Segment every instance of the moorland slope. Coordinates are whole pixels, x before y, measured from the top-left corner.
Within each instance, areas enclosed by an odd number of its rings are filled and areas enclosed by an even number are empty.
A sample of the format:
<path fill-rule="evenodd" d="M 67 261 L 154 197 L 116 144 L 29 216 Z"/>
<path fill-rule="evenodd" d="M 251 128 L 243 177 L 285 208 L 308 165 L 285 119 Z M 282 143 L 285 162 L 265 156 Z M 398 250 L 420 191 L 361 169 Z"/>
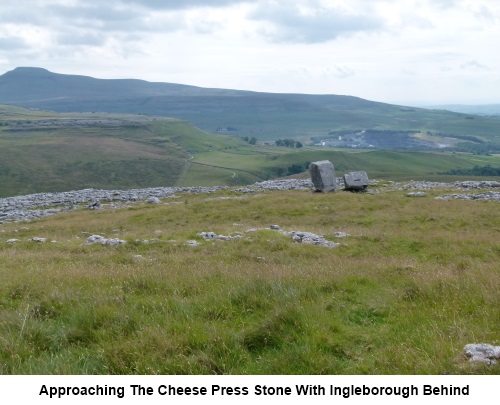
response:
<path fill-rule="evenodd" d="M 118 80 L 100 79 L 84 76 L 57 74 L 44 69 L 23 67 L 15 69 L 0 76 L 0 103 L 64 112 L 102 112 L 144 114 L 179 118 L 188 121 L 207 132 L 227 131 L 241 135 L 253 136 L 263 140 L 285 137 L 310 142 L 311 137 L 324 137 L 333 132 L 345 130 L 353 131 L 368 130 L 415 131 L 464 136 L 475 136 L 488 141 L 498 140 L 499 117 L 482 117 L 440 110 L 432 110 L 394 105 L 370 101 L 351 96 L 331 95 L 285 94 L 204 88 L 170 83 L 155 83 L 138 80 Z M 402 134 L 398 132 L 390 135 L 397 138 Z"/>

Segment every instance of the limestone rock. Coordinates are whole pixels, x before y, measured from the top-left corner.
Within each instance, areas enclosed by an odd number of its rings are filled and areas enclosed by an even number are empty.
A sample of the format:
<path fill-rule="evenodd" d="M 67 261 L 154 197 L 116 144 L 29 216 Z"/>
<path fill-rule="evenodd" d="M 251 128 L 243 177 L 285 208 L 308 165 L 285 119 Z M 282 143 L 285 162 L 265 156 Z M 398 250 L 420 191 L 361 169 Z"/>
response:
<path fill-rule="evenodd" d="M 31 240 L 35 242 L 37 242 L 41 243 L 46 242 L 46 238 L 35 237 L 34 236 Z"/>
<path fill-rule="evenodd" d="M 92 203 L 87 206 L 87 208 L 94 210 L 96 209 L 100 209 L 101 205 L 100 201 L 96 201 Z"/>
<path fill-rule="evenodd" d="M 92 235 L 87 238 L 86 244 L 88 245 L 92 244 L 111 245 L 122 245 L 127 243 L 125 242 L 127 241 L 116 238 L 111 238 L 109 239 L 99 235 Z"/>
<path fill-rule="evenodd" d="M 492 365 L 497 363 L 500 358 L 500 346 L 495 346 L 488 344 L 480 343 L 482 344 L 468 344 L 464 347 L 464 351 L 465 355 L 469 357 L 469 362 L 479 362 Z"/>
<path fill-rule="evenodd" d="M 357 172 L 352 172 L 344 174 L 344 182 L 346 190 L 363 190 L 367 188 L 369 184 L 367 173 L 364 171 L 355 171 Z"/>
<path fill-rule="evenodd" d="M 326 159 L 322 161 L 312 162 L 309 166 L 309 171 L 313 185 L 313 187 L 317 190 L 324 192 L 334 191 L 336 187 L 336 181 L 334 167 L 332 163 Z"/>
<path fill-rule="evenodd" d="M 210 240 L 214 240 L 218 237 L 217 236 L 214 232 L 202 232 L 198 235 L 201 236 L 204 240 L 208 241 Z"/>
<path fill-rule="evenodd" d="M 406 194 L 407 197 L 425 197 L 427 194 L 424 192 L 411 192 Z"/>
<path fill-rule="evenodd" d="M 297 243 L 310 244 L 322 246 L 330 248 L 340 246 L 340 244 L 328 241 L 323 236 L 308 232 L 296 231 L 286 232 L 288 231 L 278 230 L 279 233 L 289 236 Z"/>
<path fill-rule="evenodd" d="M 161 200 L 157 197 L 151 196 L 153 197 L 149 197 L 146 202 L 152 204 L 160 204 Z"/>
<path fill-rule="evenodd" d="M 344 232 L 335 232 L 334 235 L 335 237 L 340 238 L 344 238 L 350 236 L 348 233 Z"/>

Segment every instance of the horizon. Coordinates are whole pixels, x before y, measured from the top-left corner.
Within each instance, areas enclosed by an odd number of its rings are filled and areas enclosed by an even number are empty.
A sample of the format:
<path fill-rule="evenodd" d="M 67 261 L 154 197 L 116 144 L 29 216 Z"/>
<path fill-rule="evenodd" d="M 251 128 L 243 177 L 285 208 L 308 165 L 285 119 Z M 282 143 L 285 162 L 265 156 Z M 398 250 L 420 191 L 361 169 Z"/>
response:
<path fill-rule="evenodd" d="M 191 0 L 187 1 L 117 0 L 104 4 L 94 1 L 20 0 L 3 6 L 0 20 L 0 71 L 9 71 L 18 66 L 42 66 L 50 71 L 108 79 L 133 78 L 153 82 L 169 82 L 209 88 L 233 89 L 274 93 L 329 94 L 347 95 L 385 103 L 414 106 L 463 104 L 468 105 L 500 104 L 499 86 L 500 56 L 496 52 L 500 21 L 500 3 L 493 0 L 425 0 L 417 4 L 410 0 L 300 0 L 291 5 L 283 0 Z"/>

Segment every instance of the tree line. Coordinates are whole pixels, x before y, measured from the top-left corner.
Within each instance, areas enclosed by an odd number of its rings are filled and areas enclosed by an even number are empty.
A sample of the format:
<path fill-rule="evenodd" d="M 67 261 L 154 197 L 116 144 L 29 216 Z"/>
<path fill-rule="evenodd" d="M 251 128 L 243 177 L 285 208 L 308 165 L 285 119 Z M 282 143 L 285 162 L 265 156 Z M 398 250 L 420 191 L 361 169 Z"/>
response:
<path fill-rule="evenodd" d="M 283 146 L 293 148 L 302 148 L 303 146 L 303 144 L 301 142 L 293 140 L 294 139 L 279 139 L 275 141 L 275 142 L 277 146 Z"/>
<path fill-rule="evenodd" d="M 302 148 L 303 146 L 304 145 L 300 142 L 292 139 L 279 139 L 275 141 L 276 146 L 283 146 L 293 148 Z M 257 143 L 257 139 L 254 137 L 252 137 L 245 136 L 241 138 L 246 142 L 252 145 L 254 145 Z"/>
<path fill-rule="evenodd" d="M 453 169 L 446 172 L 440 173 L 443 174 L 455 175 L 478 176 L 500 176 L 500 168 L 496 168 L 489 165 L 484 166 L 480 166 L 476 165 L 472 168 L 466 169 Z"/>

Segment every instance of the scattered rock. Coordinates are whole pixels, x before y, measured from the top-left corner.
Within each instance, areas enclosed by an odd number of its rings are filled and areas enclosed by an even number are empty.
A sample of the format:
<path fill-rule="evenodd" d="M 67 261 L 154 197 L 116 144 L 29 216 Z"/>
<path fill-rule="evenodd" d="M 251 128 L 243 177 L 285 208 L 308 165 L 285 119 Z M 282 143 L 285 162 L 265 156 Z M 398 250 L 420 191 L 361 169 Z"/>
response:
<path fill-rule="evenodd" d="M 345 232 L 336 232 L 335 231 L 334 236 L 338 238 L 342 238 L 350 236 L 350 234 L 348 234 Z"/>
<path fill-rule="evenodd" d="M 287 236 L 291 236 L 294 241 L 298 243 L 319 245 L 330 248 L 336 247 L 341 244 L 328 241 L 322 236 L 314 234 L 315 233 L 296 231 L 288 232 L 281 230 L 277 231 Z"/>
<path fill-rule="evenodd" d="M 369 183 L 368 177 L 366 171 L 357 171 L 348 173 L 343 176 L 344 180 L 344 184 L 345 190 L 356 191 L 364 190 L 368 187 Z"/>
<path fill-rule="evenodd" d="M 149 197 L 146 201 L 147 203 L 152 204 L 160 204 L 161 200 L 157 197 L 151 196 L 153 197 Z"/>
<path fill-rule="evenodd" d="M 201 236 L 204 240 L 208 241 L 210 240 L 214 240 L 218 237 L 217 236 L 214 232 L 202 232 L 198 235 Z"/>
<path fill-rule="evenodd" d="M 15 243 L 19 241 L 18 239 L 10 239 L 5 242 L 7 243 Z"/>
<path fill-rule="evenodd" d="M 470 362 L 479 362 L 491 365 L 497 364 L 497 362 L 500 358 L 500 346 L 495 346 L 488 344 L 480 343 L 482 344 L 467 344 L 464 348 L 464 354 L 468 357 Z"/>
<path fill-rule="evenodd" d="M 309 190 L 313 187 L 311 180 L 289 179 L 284 180 L 271 180 L 255 183 L 253 186 L 264 190 Z"/>
<path fill-rule="evenodd" d="M 227 241 L 241 238 L 243 236 L 239 235 L 234 236 L 226 235 L 217 235 L 216 233 L 212 232 L 202 232 L 197 236 L 201 236 L 205 241 L 218 240 L 222 240 Z"/>
<path fill-rule="evenodd" d="M 309 171 L 314 188 L 319 191 L 325 192 L 334 191 L 336 187 L 336 181 L 334 167 L 332 163 L 327 160 L 320 161 L 314 162 L 309 165 Z"/>
<path fill-rule="evenodd" d="M 436 199 L 446 200 L 451 199 L 477 200 L 481 200 L 498 201 L 500 202 L 500 192 L 489 191 L 489 192 L 480 193 L 474 194 L 450 194 L 436 197 Z"/>
<path fill-rule="evenodd" d="M 125 242 L 127 241 L 116 238 L 109 238 L 109 239 L 99 235 L 92 235 L 87 238 L 86 245 L 96 244 L 107 245 L 122 245 L 127 243 Z"/>
<path fill-rule="evenodd" d="M 43 243 L 46 242 L 46 238 L 35 237 L 34 236 L 31 240 L 35 242 Z"/>
<path fill-rule="evenodd" d="M 424 192 L 411 192 L 406 194 L 407 197 L 425 197 L 427 194 Z"/>
<path fill-rule="evenodd" d="M 271 226 L 270 224 L 270 229 L 273 230 L 279 230 L 280 228 L 280 226 L 278 225 L 272 224 Z"/>
<path fill-rule="evenodd" d="M 188 246 L 194 246 L 192 247 L 198 246 L 201 244 L 195 240 L 188 240 L 187 243 Z"/>
<path fill-rule="evenodd" d="M 87 208 L 90 209 L 94 210 L 95 209 L 100 209 L 101 205 L 100 201 L 95 201 L 97 202 L 94 202 L 88 205 Z"/>

